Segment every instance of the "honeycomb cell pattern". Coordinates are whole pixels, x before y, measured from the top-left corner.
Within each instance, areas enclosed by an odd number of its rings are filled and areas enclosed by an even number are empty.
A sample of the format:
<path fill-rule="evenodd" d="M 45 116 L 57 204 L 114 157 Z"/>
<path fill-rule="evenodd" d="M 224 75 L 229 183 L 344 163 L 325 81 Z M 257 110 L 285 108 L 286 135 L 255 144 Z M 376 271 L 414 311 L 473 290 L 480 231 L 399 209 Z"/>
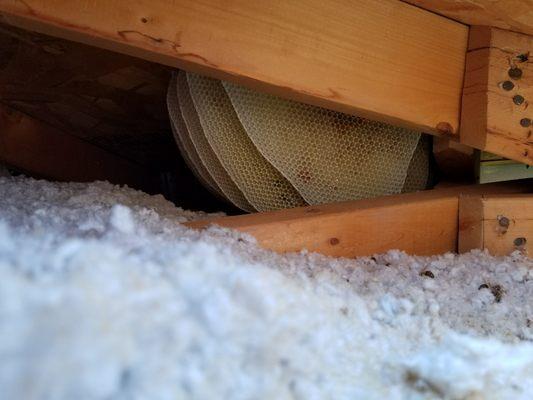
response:
<path fill-rule="evenodd" d="M 231 178 L 211 147 L 204 133 L 188 87 L 187 78 L 184 72 L 180 71 L 177 76 L 177 98 L 179 98 L 179 110 L 180 110 L 192 142 L 203 164 L 227 199 L 232 203 L 243 210 L 249 212 L 257 211 L 247 200 L 242 192 Z"/>
<path fill-rule="evenodd" d="M 398 127 L 259 93 L 232 83 L 224 82 L 194 74 L 179 72 L 177 76 L 177 100 L 168 102 L 172 123 L 179 127 L 179 119 L 175 114 L 181 113 L 185 123 L 176 136 L 181 152 L 188 157 L 193 168 L 204 167 L 198 174 L 206 185 L 211 185 L 244 211 L 265 211 L 305 205 L 351 200 L 426 189 L 429 180 L 431 140 L 424 135 Z M 173 98 L 175 94 L 170 87 L 168 97 Z M 180 132 L 190 136 L 188 143 Z M 196 157 L 192 155 L 191 147 L 196 150 Z M 212 176 L 211 180 L 205 178 L 206 173 Z"/>
<path fill-rule="evenodd" d="M 178 147 L 186 163 L 201 183 L 209 190 L 218 197 L 226 200 L 226 197 L 216 183 L 202 162 L 192 142 L 181 113 L 179 105 L 179 100 L 177 94 L 177 79 L 176 72 L 172 74 L 167 93 L 167 105 L 173 134 Z"/>
<path fill-rule="evenodd" d="M 428 135 L 421 135 L 420 141 L 419 141 L 409 165 L 405 182 L 402 191 L 404 193 L 412 192 L 422 190 L 428 187 L 429 183 L 430 161 L 429 157 L 431 150 L 432 141 Z"/>
<path fill-rule="evenodd" d="M 317 204 L 366 198 L 401 192 L 405 182 L 407 171 L 415 149 L 420 138 L 420 134 L 382 123 L 260 93 L 225 81 L 223 84 L 240 119 L 247 133 L 257 148 L 293 185 L 309 204 Z"/>
<path fill-rule="evenodd" d="M 296 207 L 306 204 L 301 195 L 278 170 L 261 155 L 248 136 L 235 112 L 230 100 L 220 81 L 195 74 L 187 73 L 187 79 L 191 96 L 199 116 L 201 125 L 209 143 L 230 176 L 250 203 L 259 211 L 264 211 Z"/>

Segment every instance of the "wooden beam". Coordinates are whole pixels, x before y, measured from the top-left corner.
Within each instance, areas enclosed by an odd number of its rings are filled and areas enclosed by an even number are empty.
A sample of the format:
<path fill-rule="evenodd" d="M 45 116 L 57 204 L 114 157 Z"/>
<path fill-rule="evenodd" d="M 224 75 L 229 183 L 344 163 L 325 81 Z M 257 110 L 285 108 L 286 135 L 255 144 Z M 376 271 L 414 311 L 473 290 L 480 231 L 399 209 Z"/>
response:
<path fill-rule="evenodd" d="M 532 35 L 533 35 L 533 0 L 402 0 L 406 2 L 466 24 L 471 25 L 480 25 L 491 26 Z"/>
<path fill-rule="evenodd" d="M 468 196 L 460 198 L 460 214 L 459 251 L 464 252 L 474 249 L 488 249 L 492 255 L 506 255 L 516 250 L 527 252 L 533 248 L 533 195 L 486 195 L 484 196 Z"/>
<path fill-rule="evenodd" d="M 24 172 L 38 177 L 61 181 L 71 181 L 84 182 L 98 180 L 106 180 L 118 184 L 127 184 L 132 187 L 149 191 L 154 190 L 154 183 L 153 178 L 144 168 L 103 150 L 71 135 L 66 134 L 57 129 L 10 108 L 0 105 L 0 162 Z"/>
<path fill-rule="evenodd" d="M 396 0 L 361 0 L 348 2 L 340 0 L 265 1 L 261 0 L 237 0 L 221 3 L 217 0 L 137 0 L 92 0 L 0 0 L 0 17 L 6 23 L 125 53 L 157 62 L 229 80 L 285 97 L 341 111 L 386 121 L 435 134 L 457 133 L 468 27 Z"/>
<path fill-rule="evenodd" d="M 533 108 L 528 105 L 533 99 L 533 37 L 489 27 L 472 27 L 470 31 L 469 48 L 467 58 L 462 110 L 460 140 L 464 144 L 533 166 Z"/>
<path fill-rule="evenodd" d="M 459 187 L 390 196 L 373 199 L 298 208 L 265 213 L 217 218 L 189 223 L 185 225 L 198 229 L 214 224 L 238 230 L 250 234 L 256 238 L 260 246 L 280 253 L 295 252 L 305 249 L 331 256 L 342 257 L 366 256 L 392 249 L 399 249 L 411 254 L 424 255 L 432 255 L 457 250 L 459 195 L 464 194 L 499 193 L 523 193 L 531 190 L 531 183 L 518 182 L 507 184 L 495 184 Z"/>

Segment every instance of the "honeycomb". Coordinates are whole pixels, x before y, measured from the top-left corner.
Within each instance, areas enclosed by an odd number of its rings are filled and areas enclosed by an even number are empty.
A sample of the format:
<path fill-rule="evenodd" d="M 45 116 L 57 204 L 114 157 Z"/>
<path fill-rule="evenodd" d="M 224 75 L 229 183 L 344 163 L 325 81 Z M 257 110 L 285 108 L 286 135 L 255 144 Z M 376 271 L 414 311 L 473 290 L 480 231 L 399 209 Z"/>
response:
<path fill-rule="evenodd" d="M 420 138 L 420 134 L 382 123 L 260 93 L 232 83 L 223 82 L 236 111 L 249 136 L 257 148 L 294 186 L 309 204 L 317 204 L 373 197 L 401 192 L 406 178 L 407 170 L 415 149 Z"/>
<path fill-rule="evenodd" d="M 177 76 L 177 96 L 179 99 L 179 105 L 182 116 L 193 144 L 203 164 L 225 196 L 235 205 L 245 211 L 252 212 L 257 211 L 246 199 L 241 191 L 233 181 L 208 142 L 200 122 L 199 118 L 189 91 L 186 74 L 180 71 Z"/>
<path fill-rule="evenodd" d="M 167 93 L 167 107 L 168 107 L 172 131 L 176 142 L 185 162 L 195 175 L 200 182 L 209 190 L 219 198 L 225 199 L 225 196 L 208 171 L 201 160 L 195 148 L 182 116 L 179 105 L 179 100 L 177 94 L 177 79 L 176 74 L 172 74 Z"/>
<path fill-rule="evenodd" d="M 229 82 L 224 82 L 190 73 L 180 72 L 175 74 L 169 88 L 167 101 L 178 147 L 201 181 L 214 192 L 224 196 L 235 205 L 246 211 L 264 211 L 288 208 L 309 204 L 318 204 L 366 198 L 425 189 L 428 183 L 430 166 L 429 158 L 431 141 L 424 135 L 386 124 L 260 93 Z"/>
<path fill-rule="evenodd" d="M 409 165 L 405 182 L 401 193 L 406 193 L 426 189 L 429 183 L 430 161 L 429 156 L 431 152 L 431 147 L 432 143 L 428 135 L 422 135 L 415 150 L 411 161 Z"/>
<path fill-rule="evenodd" d="M 280 172 L 261 155 L 248 136 L 237 116 L 229 98 L 220 81 L 187 72 L 187 81 L 189 85 L 189 89 L 203 129 L 208 141 L 228 173 L 250 203 L 259 211 L 266 211 L 301 206 L 306 204 L 302 197 Z"/>

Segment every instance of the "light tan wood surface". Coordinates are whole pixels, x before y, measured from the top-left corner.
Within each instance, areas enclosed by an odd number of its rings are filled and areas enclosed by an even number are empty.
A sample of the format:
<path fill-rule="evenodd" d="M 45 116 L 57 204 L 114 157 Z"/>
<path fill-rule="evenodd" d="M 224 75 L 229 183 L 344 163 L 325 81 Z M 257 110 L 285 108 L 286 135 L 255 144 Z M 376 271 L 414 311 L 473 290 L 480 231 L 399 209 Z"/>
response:
<path fill-rule="evenodd" d="M 402 0 L 408 3 L 412 4 L 469 25 L 481 25 L 498 27 L 504 29 L 533 35 L 533 0 Z"/>
<path fill-rule="evenodd" d="M 191 70 L 240 83 L 286 97 L 346 112 L 386 121 L 436 134 L 457 132 L 468 30 L 466 26 L 396 0 L 321 1 L 317 0 L 287 1 L 237 0 L 221 3 L 215 0 L 140 0 L 136 1 L 118 0 L 0 0 L 0 19 L 10 24 L 125 53 L 160 63 Z"/>
<path fill-rule="evenodd" d="M 533 36 L 524 35 L 495 28 L 483 27 L 471 27 L 466 69 L 461 120 L 461 143 L 527 164 L 533 165 L 533 107 L 529 106 L 533 99 Z M 519 71 L 520 77 L 510 77 L 511 70 Z"/>
<path fill-rule="evenodd" d="M 459 251 L 464 252 L 475 248 L 488 249 L 491 254 L 498 255 L 506 255 L 516 250 L 528 253 L 533 249 L 533 195 L 489 195 L 460 198 L 460 216 Z"/>
<path fill-rule="evenodd" d="M 342 257 L 366 256 L 387 251 L 391 249 L 399 249 L 411 254 L 432 255 L 457 250 L 459 194 L 507 193 L 521 193 L 531 191 L 531 183 L 516 182 L 512 183 L 456 187 L 382 197 L 373 199 L 298 208 L 273 212 L 217 218 L 204 221 L 193 222 L 185 225 L 197 229 L 204 228 L 212 224 L 235 229 L 250 234 L 256 238 L 260 246 L 281 253 L 298 251 L 305 249 L 331 256 Z"/>

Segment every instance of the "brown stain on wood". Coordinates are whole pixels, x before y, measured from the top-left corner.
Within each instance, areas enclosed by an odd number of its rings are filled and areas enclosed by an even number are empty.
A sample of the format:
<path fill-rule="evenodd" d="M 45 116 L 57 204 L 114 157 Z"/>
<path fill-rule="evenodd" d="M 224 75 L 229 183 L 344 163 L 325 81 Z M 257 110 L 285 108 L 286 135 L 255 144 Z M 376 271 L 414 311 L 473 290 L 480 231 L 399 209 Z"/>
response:
<path fill-rule="evenodd" d="M 338 245 L 340 242 L 340 240 L 338 238 L 334 237 L 330 239 L 329 242 L 332 246 Z"/>

